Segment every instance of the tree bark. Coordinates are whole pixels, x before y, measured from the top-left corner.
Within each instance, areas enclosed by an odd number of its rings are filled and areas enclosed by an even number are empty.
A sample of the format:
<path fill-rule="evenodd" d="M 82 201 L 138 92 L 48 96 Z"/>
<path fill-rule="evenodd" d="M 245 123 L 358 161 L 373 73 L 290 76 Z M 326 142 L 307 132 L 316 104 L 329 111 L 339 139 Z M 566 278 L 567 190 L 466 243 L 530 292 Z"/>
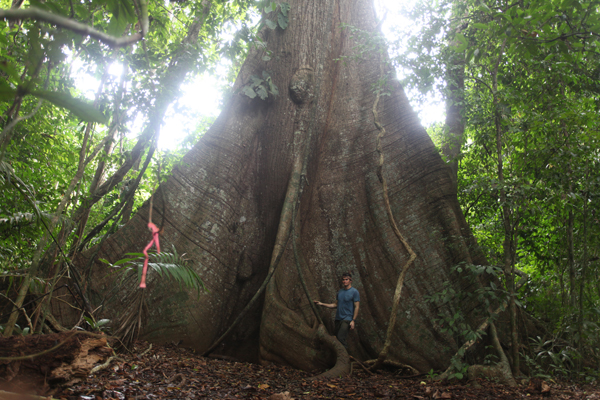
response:
<path fill-rule="evenodd" d="M 146 294 L 150 308 L 142 338 L 159 342 L 182 339 L 184 344 L 205 351 L 228 329 L 265 281 L 275 249 L 289 180 L 298 154 L 307 146 L 306 181 L 298 210 L 297 245 L 303 260 L 307 289 L 314 298 L 334 300 L 342 272 L 351 271 L 362 301 L 356 329 L 349 338 L 349 352 L 361 359 L 373 359 L 383 348 L 399 265 L 404 265 L 410 258 L 389 224 L 381 183 L 378 178 L 377 131 L 371 112 L 375 99 L 372 86 L 379 80 L 381 59 L 374 53 L 360 53 L 361 39 L 340 28 L 344 23 L 372 33 L 376 27 L 373 5 L 367 0 L 292 0 L 288 28 L 261 31 L 272 60 L 264 61 L 265 49 L 252 49 L 234 85 L 235 93 L 218 119 L 154 195 L 154 216 L 165 220 L 160 246 L 175 246 L 195 267 L 210 292 L 199 297 L 150 275 Z M 458 306 L 450 304 L 439 310 L 423 299 L 451 280 L 457 290 L 472 290 L 450 273 L 450 268 L 461 261 L 484 264 L 459 207 L 446 166 L 409 105 L 400 85 L 392 80 L 385 89 L 391 93 L 378 107 L 379 118 L 387 133 L 383 138 L 390 207 L 398 225 L 417 256 L 406 276 L 388 357 L 423 371 L 444 368 L 460 344 L 434 324 L 439 312 L 454 313 Z M 331 368 L 337 358 L 329 345 L 323 346 L 318 329 L 319 324 L 306 298 L 296 268 L 291 241 L 283 246 L 281 260 L 265 292 L 215 351 L 247 360 L 285 364 L 307 370 Z M 147 229 L 148 202 L 129 222 L 98 248 L 82 254 L 77 263 L 82 266 L 97 249 L 99 259 L 120 260 L 126 252 L 139 252 L 150 239 Z M 103 314 L 111 319 L 128 305 L 118 299 L 128 289 L 117 287 L 101 262 L 95 263 L 91 297 L 96 305 L 104 304 Z M 242 87 L 267 71 L 281 93 L 264 101 L 241 94 Z M 481 323 L 471 312 L 478 304 L 460 305 L 475 327 Z M 325 328 L 333 330 L 332 314 L 324 316 Z"/>
<path fill-rule="evenodd" d="M 107 340 L 107 336 L 81 331 L 67 332 L 43 335 L 13 336 L 9 338 L 0 338 L 0 378 L 2 382 L 3 389 L 20 390 L 25 388 L 43 395 L 51 387 L 47 384 L 69 386 L 86 379 L 96 363 L 104 361 L 114 353 Z"/>

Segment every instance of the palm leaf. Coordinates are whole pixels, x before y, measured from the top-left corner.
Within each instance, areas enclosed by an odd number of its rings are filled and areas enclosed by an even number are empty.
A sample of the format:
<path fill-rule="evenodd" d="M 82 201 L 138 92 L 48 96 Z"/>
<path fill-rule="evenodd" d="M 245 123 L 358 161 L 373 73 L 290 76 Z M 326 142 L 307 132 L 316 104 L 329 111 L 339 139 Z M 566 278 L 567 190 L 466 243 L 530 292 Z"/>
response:
<path fill-rule="evenodd" d="M 195 270 L 189 265 L 187 260 L 183 256 L 178 254 L 174 246 L 171 252 L 161 252 L 160 254 L 153 252 L 149 253 L 149 261 L 148 266 L 162 278 L 174 281 L 178 284 L 183 291 L 184 288 L 196 290 L 199 296 L 201 291 L 208 292 L 202 280 Z M 142 270 L 145 256 L 141 253 L 127 253 L 128 258 L 121 259 L 113 264 L 105 260 L 100 260 L 107 263 L 118 270 L 116 271 L 123 274 L 123 279 L 129 272 L 136 271 L 138 276 L 138 282 L 141 281 Z"/>

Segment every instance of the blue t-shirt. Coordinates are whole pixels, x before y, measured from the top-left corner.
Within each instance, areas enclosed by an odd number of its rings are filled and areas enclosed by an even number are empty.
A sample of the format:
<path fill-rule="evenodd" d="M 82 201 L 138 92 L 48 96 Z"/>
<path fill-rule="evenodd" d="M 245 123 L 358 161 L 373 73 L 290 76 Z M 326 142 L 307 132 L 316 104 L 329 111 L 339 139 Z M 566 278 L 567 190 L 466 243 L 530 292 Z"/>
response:
<path fill-rule="evenodd" d="M 337 310 L 335 320 L 339 320 L 350 321 L 353 319 L 354 309 L 354 302 L 360 302 L 360 296 L 358 290 L 352 287 L 349 289 L 340 289 L 337 295 Z"/>

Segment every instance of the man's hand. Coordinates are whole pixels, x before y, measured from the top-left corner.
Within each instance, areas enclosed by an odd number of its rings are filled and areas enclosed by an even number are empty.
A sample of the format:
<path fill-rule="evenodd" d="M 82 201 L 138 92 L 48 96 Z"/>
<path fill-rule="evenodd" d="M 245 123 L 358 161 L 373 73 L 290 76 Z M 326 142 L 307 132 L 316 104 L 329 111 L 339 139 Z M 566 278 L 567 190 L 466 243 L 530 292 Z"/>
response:
<path fill-rule="evenodd" d="M 354 330 L 355 326 L 355 322 L 356 321 L 352 320 L 349 325 L 350 329 L 353 330 Z"/>
<path fill-rule="evenodd" d="M 313 300 L 313 301 L 316 305 L 331 309 L 333 309 L 337 308 L 337 303 L 330 303 L 332 304 L 327 303 L 323 303 L 317 300 Z"/>

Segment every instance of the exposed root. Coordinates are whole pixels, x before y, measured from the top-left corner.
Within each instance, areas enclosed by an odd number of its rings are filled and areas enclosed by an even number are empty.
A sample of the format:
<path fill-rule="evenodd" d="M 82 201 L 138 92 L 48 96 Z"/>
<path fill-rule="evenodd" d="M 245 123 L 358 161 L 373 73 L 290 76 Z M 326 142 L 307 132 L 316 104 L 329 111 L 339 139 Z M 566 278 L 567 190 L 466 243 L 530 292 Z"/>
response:
<path fill-rule="evenodd" d="M 374 372 L 370 370 L 362 363 L 358 360 L 351 356 L 350 355 L 350 359 L 353 361 L 351 365 L 351 372 L 352 374 L 354 364 L 358 364 L 360 367 L 371 375 L 374 375 Z"/>
<path fill-rule="evenodd" d="M 397 369 L 405 370 L 414 375 L 420 375 L 420 372 L 413 367 L 407 364 L 404 364 L 399 362 L 388 360 L 384 360 L 381 365 L 382 366 L 389 367 Z M 369 365 L 370 364 L 371 365 L 370 370 L 373 370 L 373 366 L 377 364 L 379 361 L 379 359 L 373 359 L 375 360 L 371 360 L 365 361 L 365 364 Z"/>
<path fill-rule="evenodd" d="M 500 361 L 495 366 L 474 365 L 468 368 L 467 373 L 470 381 L 479 378 L 493 379 L 498 381 L 499 383 L 513 387 L 517 385 L 511 370 L 509 362 L 504 351 L 501 346 L 494 323 L 489 321 L 489 319 L 481 325 L 489 326 L 492 343 L 499 357 Z M 450 366 L 444 373 L 437 378 L 437 380 L 447 379 L 451 370 Z"/>
<path fill-rule="evenodd" d="M 19 393 L 8 392 L 6 391 L 0 390 L 0 399 L 5 400 L 55 400 L 55 399 L 48 396 L 40 396 L 28 394 L 26 395 Z"/>
<path fill-rule="evenodd" d="M 116 360 L 123 361 L 125 361 L 121 358 L 116 356 L 110 356 L 105 363 L 96 366 L 91 369 L 89 373 L 91 375 L 97 372 L 105 369 L 109 367 L 112 361 Z"/>
<path fill-rule="evenodd" d="M 490 323 L 490 331 L 492 342 L 497 353 L 500 359 L 500 361 L 497 366 L 503 376 L 503 382 L 508 385 L 512 387 L 516 386 L 516 382 L 513 375 L 511 371 L 510 364 L 506 355 L 500 343 L 494 323 Z"/>
<path fill-rule="evenodd" d="M 336 355 L 336 362 L 333 368 L 309 379 L 314 380 L 318 380 L 328 378 L 338 378 L 344 376 L 349 375 L 351 367 L 350 362 L 350 358 L 344 346 L 333 336 L 329 335 L 324 326 L 321 324 L 317 330 L 317 337 L 328 347 L 333 350 Z"/>
<path fill-rule="evenodd" d="M 491 313 L 489 317 L 478 327 L 476 331 L 476 335 L 484 333 L 488 327 L 492 322 L 492 318 L 493 318 L 502 311 L 503 311 L 507 304 L 505 300 L 495 311 Z M 472 339 L 464 343 L 461 347 L 457 352 L 454 357 L 459 357 L 458 354 L 463 354 L 476 343 L 476 339 Z M 451 372 L 452 366 L 449 366 L 443 373 L 436 378 L 436 380 L 443 380 L 447 379 Z"/>
<path fill-rule="evenodd" d="M 148 348 L 146 350 L 139 354 L 139 357 L 141 357 L 148 353 L 152 348 L 152 343 L 150 343 Z"/>

